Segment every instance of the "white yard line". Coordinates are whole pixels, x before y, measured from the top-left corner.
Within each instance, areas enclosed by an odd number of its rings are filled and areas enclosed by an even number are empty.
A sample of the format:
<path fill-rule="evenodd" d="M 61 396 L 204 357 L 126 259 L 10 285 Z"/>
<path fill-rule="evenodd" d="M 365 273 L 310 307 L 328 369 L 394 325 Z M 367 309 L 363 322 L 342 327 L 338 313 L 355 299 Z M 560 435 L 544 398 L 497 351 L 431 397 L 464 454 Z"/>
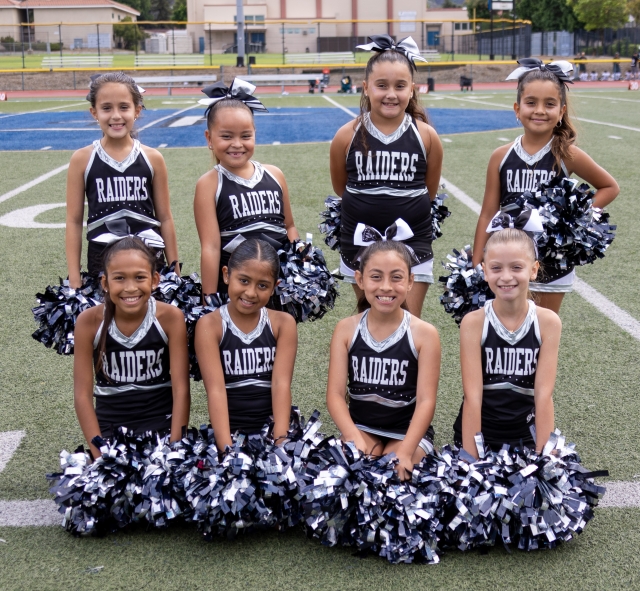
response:
<path fill-rule="evenodd" d="M 84 101 L 79 103 L 67 104 L 60 106 L 52 107 L 33 111 L 7 114 L 0 116 L 0 119 L 22 115 L 26 115 L 44 112 L 55 110 L 64 109 L 70 107 L 78 106 L 88 104 Z"/>
<path fill-rule="evenodd" d="M 342 110 L 348 114 L 354 119 L 357 115 L 352 111 L 346 107 L 342 105 L 336 101 L 332 99 L 325 94 L 322 94 L 323 98 L 336 107 Z"/>
<path fill-rule="evenodd" d="M 7 464 L 18 448 L 25 435 L 25 431 L 9 431 L 0 433 L 0 473 L 4 470 Z"/>
<path fill-rule="evenodd" d="M 42 500 L 24 501 L 0 501 L 0 527 L 18 527 L 41 526 L 51 526 L 60 525 L 62 521 L 62 516 L 57 510 L 57 506 L 53 500 L 47 499 Z"/>
<path fill-rule="evenodd" d="M 153 121 L 139 128 L 138 131 L 142 131 L 151 127 L 163 121 L 170 119 L 196 107 L 201 106 L 197 103 L 190 106 L 166 116 Z"/>
<path fill-rule="evenodd" d="M 623 102 L 640 103 L 640 100 L 632 99 L 621 98 L 608 96 L 601 96 L 589 95 L 581 93 L 578 96 L 581 98 L 586 98 L 606 100 L 618 102 L 619 101 Z"/>
<path fill-rule="evenodd" d="M 40 176 L 19 187 L 0 196 L 0 203 L 5 201 L 35 186 L 68 169 L 70 163 L 67 163 Z"/>

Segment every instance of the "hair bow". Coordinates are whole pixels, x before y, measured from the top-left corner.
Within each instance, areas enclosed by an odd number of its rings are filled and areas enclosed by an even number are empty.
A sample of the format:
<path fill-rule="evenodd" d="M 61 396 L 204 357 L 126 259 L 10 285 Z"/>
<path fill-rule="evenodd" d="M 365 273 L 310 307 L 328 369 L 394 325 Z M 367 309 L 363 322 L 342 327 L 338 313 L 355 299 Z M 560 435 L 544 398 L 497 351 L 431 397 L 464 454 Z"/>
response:
<path fill-rule="evenodd" d="M 540 233 L 544 231 L 541 218 L 537 209 L 525 209 L 516 217 L 504 212 L 498 212 L 492 219 L 486 231 L 489 233 L 509 228 L 513 228 L 521 230 L 528 233 Z"/>
<path fill-rule="evenodd" d="M 365 247 L 376 242 L 381 241 L 393 240 L 394 241 L 401 242 L 415 236 L 409 225 L 402 218 L 398 218 L 395 222 L 386 228 L 384 234 L 380 233 L 377 229 L 362 223 L 358 223 L 354 235 L 354 245 Z M 403 244 L 415 261 L 419 260 L 413 249 L 406 244 Z M 360 256 L 356 258 L 359 260 Z"/>
<path fill-rule="evenodd" d="M 374 35 L 368 37 L 372 42 L 364 45 L 358 45 L 356 49 L 361 49 L 367 51 L 382 52 L 390 50 L 394 50 L 400 52 L 407 58 L 414 69 L 416 68 L 415 61 L 427 62 L 427 60 L 421 56 L 419 48 L 415 42 L 410 36 L 403 39 L 396 43 L 393 38 L 386 34 Z"/>
<path fill-rule="evenodd" d="M 105 74 L 102 73 L 98 73 L 90 76 L 90 81 L 89 88 L 91 88 L 91 85 L 99 78 Z M 140 86 L 136 84 L 139 93 L 142 94 L 146 92 L 145 89 Z M 90 94 L 88 93 L 86 97 L 85 96 L 86 100 L 90 100 Z"/>
<path fill-rule="evenodd" d="M 252 95 L 257 87 L 248 82 L 235 77 L 229 88 L 225 86 L 223 81 L 218 82 L 206 87 L 201 91 L 210 98 L 198 100 L 199 104 L 206 105 L 205 118 L 209 111 L 216 102 L 226 99 L 233 99 L 241 101 L 252 111 L 267 112 L 267 108 L 256 98 Z"/>
<path fill-rule="evenodd" d="M 517 61 L 520 66 L 513 71 L 505 80 L 518 80 L 523 74 L 536 69 L 549 71 L 557 77 L 561 82 L 573 84 L 573 78 L 574 67 L 570 62 L 563 60 L 553 61 L 545 65 L 539 58 L 523 58 Z"/>
<path fill-rule="evenodd" d="M 128 224 L 123 218 L 106 222 L 104 225 L 108 231 L 92 239 L 93 242 L 109 245 L 122 239 L 128 237 L 133 237 L 141 239 L 147 247 L 155 249 L 165 249 L 165 244 L 163 239 L 158 233 L 153 230 L 149 229 L 136 233 L 132 233 Z"/>

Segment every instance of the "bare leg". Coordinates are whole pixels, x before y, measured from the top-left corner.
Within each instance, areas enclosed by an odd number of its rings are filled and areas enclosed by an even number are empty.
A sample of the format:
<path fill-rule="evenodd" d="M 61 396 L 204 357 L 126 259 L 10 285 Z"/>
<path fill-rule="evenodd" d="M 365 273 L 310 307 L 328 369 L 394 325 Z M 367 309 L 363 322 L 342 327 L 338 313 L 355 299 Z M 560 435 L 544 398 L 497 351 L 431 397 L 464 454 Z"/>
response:
<path fill-rule="evenodd" d="M 560 310 L 563 300 L 565 293 L 555 293 L 537 292 L 533 293 L 535 303 L 539 306 L 543 308 L 549 309 L 553 311 L 558 314 Z"/>
<path fill-rule="evenodd" d="M 406 303 L 410 313 L 421 319 L 422 309 L 429 285 L 428 283 L 414 282 L 413 286 L 407 297 Z"/>
<path fill-rule="evenodd" d="M 365 445 L 365 449 L 359 451 L 369 455 L 379 456 L 383 454 L 383 445 L 381 439 L 369 433 L 359 430 L 358 429 L 360 436 L 364 439 Z M 345 441 L 344 439 L 341 440 Z"/>

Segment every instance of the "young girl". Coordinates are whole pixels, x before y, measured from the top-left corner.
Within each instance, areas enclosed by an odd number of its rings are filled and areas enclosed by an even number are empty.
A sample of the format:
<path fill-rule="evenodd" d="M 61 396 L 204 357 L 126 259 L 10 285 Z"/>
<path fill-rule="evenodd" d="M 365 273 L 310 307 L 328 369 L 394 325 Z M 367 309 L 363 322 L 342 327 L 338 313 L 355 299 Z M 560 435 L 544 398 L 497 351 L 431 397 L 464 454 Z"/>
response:
<path fill-rule="evenodd" d="M 150 430 L 170 434 L 172 441 L 180 439 L 183 427 L 188 426 L 190 401 L 186 330 L 183 314 L 173 306 L 155 301 L 151 294 L 160 280 L 155 268 L 155 255 L 139 238 L 127 237 L 116 242 L 105 251 L 102 284 L 105 302 L 82 313 L 79 317 L 75 328 L 74 389 L 75 410 L 94 459 L 101 453 L 91 442 L 97 434 L 109 439 L 117 426 L 125 426 L 139 433 Z"/>
<path fill-rule="evenodd" d="M 410 312 L 419 317 L 429 283 L 433 283 L 433 269 L 431 201 L 436 198 L 442 163 L 442 146 L 434 129 L 430 126 L 424 109 L 420 106 L 413 80 L 416 59 L 423 60 L 416 45 L 410 37 L 396 44 L 388 35 L 371 36 L 372 44 L 359 47 L 377 52 L 367 62 L 361 98 L 361 112 L 355 123 L 347 123 L 338 131 L 331 144 L 330 155 L 331 180 L 335 192 L 342 197 L 341 259 L 340 270 L 346 281 L 353 284 L 358 299 L 363 295 L 355 280 L 355 271 L 358 267 L 357 255 L 361 246 L 369 243 L 371 239 L 356 230 L 367 226 L 386 238 L 402 239 L 415 253 L 417 261 L 411 269 L 416 283 L 408 296 L 407 305 Z M 407 224 L 409 231 L 398 237 L 393 225 L 399 217 Z"/>
<path fill-rule="evenodd" d="M 455 442 L 476 458 L 477 454 L 474 436 L 481 431 L 486 445 L 497 451 L 506 443 L 514 445 L 524 444 L 540 452 L 554 429 L 554 410 L 552 397 L 556 376 L 561 328 L 561 321 L 555 312 L 536 306 L 528 297 L 529 284 L 536 278 L 539 267 L 532 239 L 524 231 L 512 228 L 494 232 L 486 243 L 483 265 L 484 276 L 495 296 L 480 309 L 469 313 L 463 318 L 460 328 L 460 347 L 464 400 L 454 427 Z M 535 425 L 535 438 L 530 430 Z"/>
<path fill-rule="evenodd" d="M 71 159 L 67 180 L 66 252 L 70 287 L 77 288 L 82 285 L 80 276 L 84 206 L 85 197 L 88 203 L 87 237 L 88 241 L 88 270 L 90 275 L 97 277 L 102 270 L 102 254 L 107 244 L 125 235 L 137 234 L 151 247 L 155 249 L 161 266 L 163 248 L 169 262 L 178 261 L 177 240 L 170 205 L 166 165 L 162 156 L 157 150 L 142 145 L 132 137 L 132 129 L 143 107 L 141 92 L 133 79 L 122 73 L 108 73 L 92 78 L 87 100 L 91 103 L 90 112 L 100 126 L 104 137 L 75 152 Z"/>
<path fill-rule="evenodd" d="M 276 251 L 265 241 L 249 239 L 240 244 L 231 255 L 222 272 L 229 299 L 227 304 L 200 319 L 196 325 L 195 348 L 207 394 L 209 413 L 217 446 L 221 451 L 232 444 L 231 436 L 234 432 L 259 433 L 272 415 L 275 423 L 273 434 L 276 440 L 287 435 L 291 408 L 291 383 L 297 348 L 297 333 L 295 321 L 288 313 L 266 309 L 278 279 L 279 261 Z"/>
<path fill-rule="evenodd" d="M 406 246 L 392 241 L 378 241 L 363 250 L 360 259 L 360 268 L 354 275 L 362 295 L 358 303 L 359 314 L 342 320 L 337 325 L 332 338 L 327 393 L 327 407 L 342 436 L 342 441 L 353 441 L 357 448 L 367 454 L 380 455 L 395 452 L 399 462 L 397 470 L 401 479 L 410 478 L 414 465 L 432 449 L 433 431 L 431 424 L 435 409 L 441 357 L 439 336 L 435 328 L 408 312 L 405 302 L 415 285 L 411 268 L 412 260 Z M 349 403 L 345 398 L 346 383 Z"/>
<path fill-rule="evenodd" d="M 486 231 L 489 223 L 501 207 L 507 206 L 526 191 L 533 191 L 540 183 L 548 181 L 557 175 L 568 177 L 574 173 L 596 188 L 594 207 L 602 208 L 612 202 L 619 193 L 619 188 L 612 176 L 583 151 L 575 146 L 576 134 L 568 113 L 566 83 L 572 83 L 571 76 L 574 68 L 567 62 L 555 62 L 546 66 L 535 57 L 517 62 L 524 65 L 517 69 L 506 79 L 518 79 L 517 96 L 514 108 L 517 120 L 524 126 L 524 133 L 512 143 L 502 146 L 494 151 L 489 162 L 483 204 L 475 235 L 473 265 L 478 265 L 481 261 L 488 235 Z M 531 284 L 531 291 L 535 292 L 539 305 L 559 312 L 564 294 L 571 291 L 575 274 L 574 267 L 570 266 L 565 270 L 546 269 L 543 260 L 543 269 L 536 282 Z"/>
<path fill-rule="evenodd" d="M 210 98 L 199 101 L 208 105 L 205 115 L 207 119 L 206 139 L 217 163 L 212 170 L 204 174 L 197 182 L 194 203 L 195 219 L 201 245 L 201 274 L 203 293 L 226 293 L 227 289 L 221 268 L 228 266 L 229 257 L 236 245 L 244 239 L 266 236 L 282 244 L 299 237 L 293 220 L 286 181 L 281 171 L 275 166 L 261 164 L 251 159 L 255 148 L 255 128 L 253 112 L 267 110 L 252 94 L 256 87 L 236 78 L 229 90 L 220 82 L 203 90 Z"/>

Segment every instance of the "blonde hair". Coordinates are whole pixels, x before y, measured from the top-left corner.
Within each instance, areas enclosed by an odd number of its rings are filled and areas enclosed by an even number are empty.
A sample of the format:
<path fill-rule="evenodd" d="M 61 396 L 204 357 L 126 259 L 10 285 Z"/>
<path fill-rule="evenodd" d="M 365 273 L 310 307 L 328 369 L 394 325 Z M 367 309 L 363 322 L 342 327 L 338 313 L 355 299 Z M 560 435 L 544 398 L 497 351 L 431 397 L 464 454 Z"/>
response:
<path fill-rule="evenodd" d="M 532 239 L 527 233 L 522 230 L 511 228 L 508 228 L 492 233 L 486 243 L 484 250 L 484 256 L 491 246 L 501 244 L 514 243 L 523 247 L 527 252 L 533 262 L 537 260 L 536 250 L 535 245 Z"/>

